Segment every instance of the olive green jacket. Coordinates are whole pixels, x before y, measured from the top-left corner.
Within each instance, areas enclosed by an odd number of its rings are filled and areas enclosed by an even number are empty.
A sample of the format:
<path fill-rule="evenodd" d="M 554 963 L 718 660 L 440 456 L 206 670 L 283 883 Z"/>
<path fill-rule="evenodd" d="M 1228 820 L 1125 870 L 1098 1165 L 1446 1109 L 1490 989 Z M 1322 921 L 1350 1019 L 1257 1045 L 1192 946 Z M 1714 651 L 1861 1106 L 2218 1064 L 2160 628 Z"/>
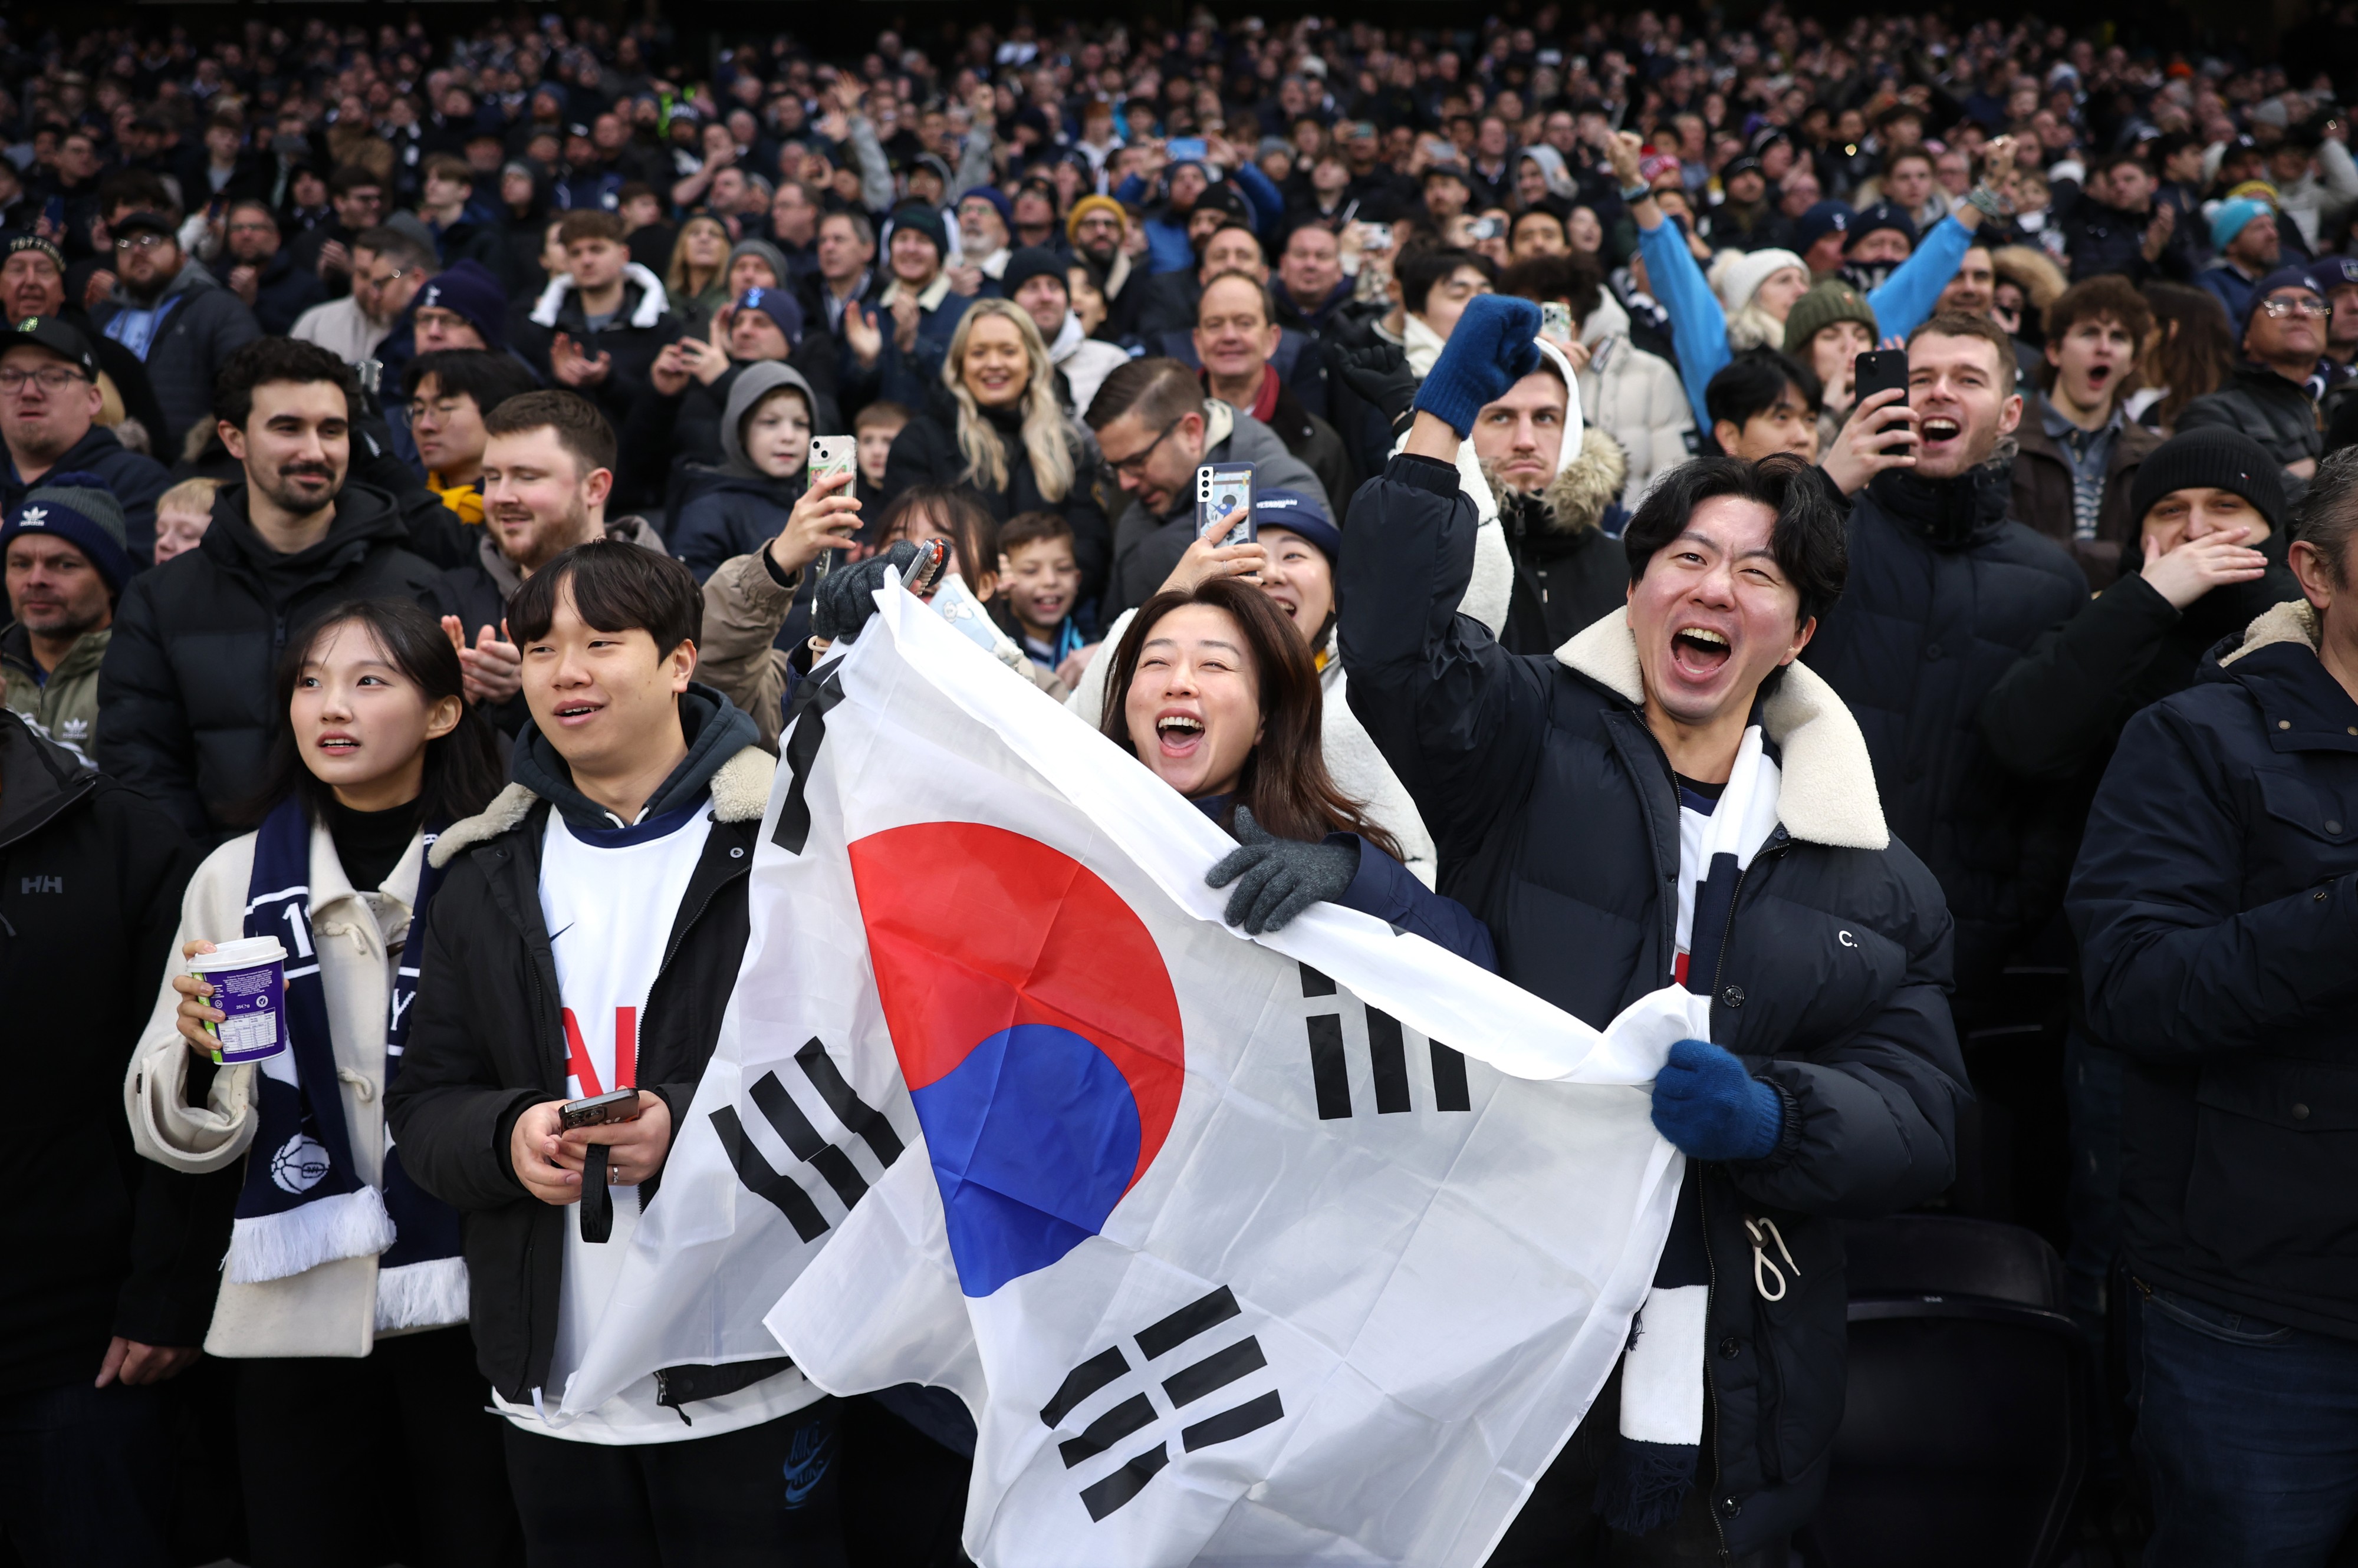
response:
<path fill-rule="evenodd" d="M 111 636 L 111 628 L 90 633 L 79 639 L 45 683 L 39 678 L 27 632 L 20 623 L 12 622 L 0 632 L 0 702 L 27 719 L 37 731 L 75 753 L 82 762 L 95 767 L 99 668 Z"/>

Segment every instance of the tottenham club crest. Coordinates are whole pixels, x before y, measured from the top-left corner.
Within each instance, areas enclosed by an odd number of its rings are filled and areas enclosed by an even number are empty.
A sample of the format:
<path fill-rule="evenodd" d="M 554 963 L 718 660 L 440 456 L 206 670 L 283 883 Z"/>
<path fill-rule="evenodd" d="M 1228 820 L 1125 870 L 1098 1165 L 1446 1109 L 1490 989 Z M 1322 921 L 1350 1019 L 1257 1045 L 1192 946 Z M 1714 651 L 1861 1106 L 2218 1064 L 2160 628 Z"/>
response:
<path fill-rule="evenodd" d="M 330 1168 L 329 1155 L 322 1144 L 305 1133 L 297 1131 L 271 1158 L 270 1173 L 274 1184 L 288 1194 L 297 1195 L 308 1192 L 328 1174 Z"/>

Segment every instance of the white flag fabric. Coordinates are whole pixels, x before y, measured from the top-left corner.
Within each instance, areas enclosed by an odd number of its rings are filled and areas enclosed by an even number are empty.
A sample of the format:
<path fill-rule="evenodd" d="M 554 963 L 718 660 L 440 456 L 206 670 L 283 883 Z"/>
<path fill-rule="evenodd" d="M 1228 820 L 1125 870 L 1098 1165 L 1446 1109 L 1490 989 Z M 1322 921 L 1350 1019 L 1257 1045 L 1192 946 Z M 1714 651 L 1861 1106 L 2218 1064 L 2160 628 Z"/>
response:
<path fill-rule="evenodd" d="M 1707 1036 L 1706 1000 L 1666 988 L 1598 1031 L 1421 938 L 1326 903 L 1258 941 L 1227 928 L 1203 872 L 1233 844 L 1207 817 L 896 589 L 791 729 L 751 879 L 751 942 L 716 1050 L 565 1410 L 585 1410 L 658 1366 L 788 1355 L 816 1386 L 846 1394 L 915 1381 L 955 1390 L 979 1424 L 964 1545 L 984 1567 L 1211 1563 L 1479 1564 L 1592 1401 L 1622 1349 L 1671 1223 L 1681 1158 L 1651 1128 L 1647 1088 L 1674 1040 Z"/>

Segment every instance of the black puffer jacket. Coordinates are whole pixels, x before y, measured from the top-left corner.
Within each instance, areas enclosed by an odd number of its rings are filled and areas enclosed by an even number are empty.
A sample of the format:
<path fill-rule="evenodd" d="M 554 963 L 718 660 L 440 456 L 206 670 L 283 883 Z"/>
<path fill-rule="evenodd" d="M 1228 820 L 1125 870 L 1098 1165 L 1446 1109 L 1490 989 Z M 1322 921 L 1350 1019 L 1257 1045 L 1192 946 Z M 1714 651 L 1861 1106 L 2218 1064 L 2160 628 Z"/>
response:
<path fill-rule="evenodd" d="M 923 410 L 895 438 L 888 462 L 883 489 L 887 502 L 913 484 L 966 484 L 1000 524 L 1026 510 L 1049 510 L 1064 515 L 1074 530 L 1075 558 L 1082 576 L 1078 602 L 1087 603 L 1104 589 L 1112 557 L 1111 529 L 1096 498 L 1097 462 L 1094 443 L 1076 429 L 1068 430 L 1068 444 L 1074 454 L 1075 478 L 1062 502 L 1051 502 L 1042 494 L 1022 437 L 1020 416 L 1013 411 L 987 411 L 984 416 L 1005 454 L 1009 477 L 1003 488 L 989 489 L 967 480 L 968 461 L 957 440 L 958 408 L 946 389 L 936 387 Z"/>
<path fill-rule="evenodd" d="M 2358 1185 L 2351 1180 L 2352 1141 L 2358 1121 L 2352 1020 L 2358 1012 L 2358 705 L 2317 656 L 2314 616 L 2304 602 L 2270 611 L 2191 687 L 2130 720 L 2093 808 L 2067 907 L 2082 946 L 2089 1020 L 2095 1033 L 2131 1058 L 2123 1093 L 2122 1231 L 2130 1266 L 2137 1279 L 2264 1319 L 2346 1339 L 2358 1338 Z"/>
<path fill-rule="evenodd" d="M 0 982 L 12 999 L 11 1040 L 44 1043 L 39 1114 L 25 1118 L 0 1156 L 0 1176 L 11 1196 L 0 1231 L 10 1266 L 0 1273 L 0 1397 L 94 1379 L 112 1335 L 152 1345 L 200 1345 L 211 1316 L 240 1174 L 181 1175 L 137 1157 L 123 1111 L 122 1072 L 144 1025 L 178 922 L 181 892 L 199 860 L 193 846 L 161 811 L 33 733 L 18 716 L 0 709 Z"/>
<path fill-rule="evenodd" d="M 2209 427 L 2234 428 L 2257 441 L 2281 466 L 2319 458 L 2324 446 L 2317 403 L 2302 384 L 2289 380 L 2264 365 L 2241 363 L 2226 385 L 2189 404 L 2176 424 L 2179 432 Z"/>
<path fill-rule="evenodd" d="M 515 1121 L 529 1106 L 566 1097 L 566 1044 L 556 969 L 540 900 L 540 859 L 551 803 L 514 784 L 483 813 L 445 832 L 434 853 L 449 869 L 430 929 L 403 1070 L 387 1099 L 387 1118 L 407 1169 L 424 1188 L 462 1212 L 478 1368 L 504 1399 L 525 1403 L 546 1383 L 556 1341 L 565 1232 L 575 1211 L 534 1199 L 513 1173 L 508 1147 Z M 748 743 L 710 775 L 713 827 L 676 912 L 650 912 L 656 929 L 667 932 L 665 961 L 649 991 L 638 1038 L 638 1084 L 666 1100 L 676 1129 L 682 1125 L 716 1040 L 750 935 L 746 877 L 775 761 Z M 753 728 L 715 691 L 698 685 L 682 701 L 692 758 L 706 725 L 729 721 L 750 741 Z M 546 745 L 529 733 L 518 741 L 519 766 L 528 747 Z M 642 1202 L 657 1202 L 657 1181 L 641 1185 Z"/>
<path fill-rule="evenodd" d="M 1603 430 L 1583 430 L 1579 453 L 1561 468 L 1544 492 L 1535 497 L 1510 493 L 1503 498 L 1499 516 L 1515 571 L 1507 621 L 1499 640 L 1510 652 L 1549 654 L 1601 616 L 1626 603 L 1629 580 L 1626 552 L 1620 539 L 1606 535 L 1597 524 L 1627 481 L 1628 462 L 1618 443 Z"/>
<path fill-rule="evenodd" d="M 1761 1162 L 1697 1165 L 1713 1270 L 1707 1373 L 1717 1421 L 1707 1493 L 1730 1551 L 1741 1555 L 1797 1529 L 1816 1507 L 1844 1398 L 1845 1297 L 1839 1219 L 1885 1214 L 1935 1195 L 1951 1181 L 1955 1109 L 1967 1091 L 1946 1003 L 1950 926 L 1937 885 L 1917 859 L 1886 834 L 1855 727 L 1820 680 L 1796 669 L 1762 708 L 1762 725 L 1781 749 L 1780 824 L 1743 879 L 1715 990 L 1712 1033 L 1797 1107 L 1777 1151 Z M 1509 654 L 1456 608 L 1471 575 L 1476 516 L 1451 465 L 1402 455 L 1353 500 L 1341 572 L 1340 642 L 1350 704 L 1434 831 L 1443 889 L 1489 924 L 1504 976 L 1597 1027 L 1673 978 L 1679 807 L 1669 763 L 1644 724 L 1636 647 L 1625 625 L 1603 621 L 1553 657 Z M 1756 1292 L 1747 1217 L 1773 1219 L 1799 1270 L 1775 1303 Z"/>
<path fill-rule="evenodd" d="M 153 449 L 169 459 L 177 457 L 189 427 L 210 416 L 213 383 L 222 364 L 235 350 L 263 334 L 251 310 L 234 295 L 220 285 L 201 264 L 190 260 L 167 287 L 158 303 L 168 308 L 143 361 L 166 425 L 153 433 Z M 91 310 L 92 324 L 102 335 L 128 307 L 127 297 L 119 294 Z"/>
<path fill-rule="evenodd" d="M 262 784 L 271 737 L 286 719 L 275 709 L 275 665 L 289 634 L 308 617 L 346 600 L 381 596 L 419 600 L 436 579 L 438 568 L 408 548 L 413 529 L 390 495 L 367 485 L 348 483 L 338 497 L 336 517 L 323 541 L 294 555 L 280 555 L 265 543 L 249 520 L 245 485 L 225 485 L 215 496 L 211 524 L 197 548 L 134 578 L 122 595 L 100 678 L 101 770 L 162 806 L 194 838 L 209 844 L 237 829 L 237 811 Z"/>
<path fill-rule="evenodd" d="M 2084 578 L 2061 547 L 2005 516 L 2009 468 L 1986 466 L 1959 481 L 1920 481 L 1895 471 L 1879 477 L 1852 505 L 1847 587 L 1802 655 L 1846 703 L 1866 736 L 1883 808 L 1895 836 L 1920 857 L 1939 880 L 1956 924 L 1955 973 L 1960 999 L 1969 1003 L 2030 928 L 2052 914 L 2070 864 L 2069 807 L 2050 790 L 2012 776 L 1990 753 L 1977 724 L 1985 696 L 2041 634 L 2082 611 L 2089 600 Z"/>

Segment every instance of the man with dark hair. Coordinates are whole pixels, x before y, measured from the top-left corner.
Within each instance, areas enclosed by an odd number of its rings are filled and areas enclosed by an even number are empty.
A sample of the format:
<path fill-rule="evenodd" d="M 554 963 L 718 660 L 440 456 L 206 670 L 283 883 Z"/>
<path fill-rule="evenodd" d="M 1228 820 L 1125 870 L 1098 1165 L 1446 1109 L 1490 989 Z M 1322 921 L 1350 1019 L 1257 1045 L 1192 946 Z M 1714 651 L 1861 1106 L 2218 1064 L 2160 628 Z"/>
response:
<path fill-rule="evenodd" d="M 434 239 L 438 260 L 445 268 L 469 258 L 490 267 L 498 265 L 501 239 L 493 226 L 479 222 L 471 206 L 475 178 L 474 171 L 463 157 L 436 153 L 426 157 L 421 168 L 421 199 L 416 211 Z"/>
<path fill-rule="evenodd" d="M 327 182 L 334 217 L 297 235 L 287 245 L 297 267 L 319 276 L 331 297 L 341 298 L 351 290 L 355 270 L 352 245 L 362 233 L 378 225 L 385 214 L 384 181 L 373 170 L 353 164 L 335 168 Z"/>
<path fill-rule="evenodd" d="M 1982 697 L 2041 633 L 2078 613 L 2088 600 L 2085 579 L 2062 547 L 2006 516 L 2011 469 L 1991 460 L 2021 420 L 2011 339 L 1985 317 L 1935 316 L 1910 337 L 1908 406 L 1916 437 L 1913 463 L 1879 471 L 1853 500 L 1848 533 L 1851 581 L 1841 605 L 1827 616 L 1806 657 L 1858 719 L 1892 827 L 1939 877 L 1956 923 L 1957 1011 L 1962 1031 L 1988 1020 L 2002 964 L 2053 910 L 2068 865 L 2044 856 L 2039 823 L 2055 801 L 2045 789 L 2008 778 L 1979 734 Z"/>
<path fill-rule="evenodd" d="M 527 716 L 519 701 L 519 656 L 507 625 L 507 608 L 525 580 L 572 546 L 605 538 L 666 554 L 663 537 L 643 516 L 607 516 L 617 462 L 615 436 L 600 412 L 580 395 L 561 390 L 527 390 L 502 400 L 483 416 L 480 503 L 482 523 L 473 560 L 443 572 L 421 601 L 443 616 L 445 629 L 460 649 L 471 699 L 489 704 L 500 729 L 515 734 Z"/>
<path fill-rule="evenodd" d="M 2117 573 L 2120 552 L 2136 524 L 2128 504 L 2138 467 L 2162 438 L 2125 416 L 2121 405 L 2152 326 L 2152 313 L 2135 287 L 2125 277 L 2106 272 L 2074 285 L 2048 308 L 2042 319 L 2048 340 L 2040 381 L 2045 394 L 2028 398 L 2013 471 L 2013 515 L 2071 550 L 2094 589 L 2102 591 Z"/>
<path fill-rule="evenodd" d="M 423 352 L 404 368 L 402 390 L 407 404 L 409 435 L 426 474 L 426 484 L 462 523 L 477 524 L 484 521 L 482 498 L 477 488 L 486 438 L 484 420 L 502 402 L 535 389 L 530 371 L 512 356 L 479 350 L 453 349 Z"/>
<path fill-rule="evenodd" d="M 509 610 L 531 716 L 513 748 L 512 785 L 483 814 L 445 830 L 432 854 L 449 880 L 426 942 L 416 1011 L 387 1116 L 418 1184 L 461 1212 L 477 1306 L 471 1325 L 481 1367 L 506 1419 L 509 1475 L 534 1561 L 840 1562 L 833 1465 L 834 1408 L 784 1359 L 664 1368 L 562 1426 L 549 1421 L 610 1299 L 622 1262 L 713 1048 L 750 932 L 746 879 L 774 766 L 750 718 L 695 678 L 701 616 L 699 586 L 676 561 L 628 545 L 599 540 L 560 553 L 524 583 Z M 568 1100 L 635 1087 L 635 1117 L 568 1131 L 557 1114 Z"/>
<path fill-rule="evenodd" d="M 165 428 L 152 433 L 157 452 L 177 456 L 188 429 L 206 416 L 216 376 L 233 351 L 262 334 L 252 312 L 237 296 L 219 285 L 202 266 L 191 264 L 179 248 L 177 220 L 166 213 L 142 210 L 111 224 L 118 284 L 113 296 L 92 310 L 92 319 L 100 333 L 124 345 L 145 363 L 165 421 Z"/>
<path fill-rule="evenodd" d="M 223 285 L 252 310 L 263 332 L 285 335 L 302 313 L 329 298 L 326 287 L 316 275 L 297 266 L 290 253 L 283 247 L 277 220 L 267 203 L 254 197 L 232 201 L 223 220 Z"/>
<path fill-rule="evenodd" d="M 2121 1108 L 2121 1238 L 2136 1334 L 2128 1374 L 2142 1391 L 2137 1445 L 2156 1517 L 2144 1561 L 2158 1567 L 2327 1561 L 2346 1529 L 2358 1472 L 2347 1436 L 2358 1384 L 2358 1315 L 2349 1286 L 2358 1259 L 2353 1188 L 2336 1169 L 2358 985 L 2358 839 L 2342 826 L 2358 820 L 2358 600 L 2357 596 L 2358 452 L 2327 458 L 2309 488 L 2288 557 L 2303 598 L 2266 611 L 2218 653 L 2205 677 L 2130 719 L 2095 797 L 2066 907 L 2081 945 L 2090 1029 L 2127 1057 Z M 2188 476 L 2208 489 L 2234 471 L 2208 465 Z"/>
<path fill-rule="evenodd" d="M 133 580 L 123 595 L 100 676 L 99 700 L 106 719 L 99 751 L 102 770 L 160 804 L 190 835 L 209 843 L 233 832 L 265 767 L 271 737 L 287 719 L 276 708 L 273 671 L 287 630 L 310 611 L 349 599 L 387 594 L 415 599 L 431 583 L 437 567 L 413 548 L 454 565 L 474 541 L 385 448 L 381 424 L 367 435 L 354 432 L 348 367 L 322 349 L 288 339 L 259 338 L 231 357 L 213 389 L 216 429 L 245 477 L 215 495 L 211 524 L 198 547 Z"/>
<path fill-rule="evenodd" d="M 593 401 L 619 429 L 649 384 L 649 372 L 658 352 L 681 333 L 659 279 L 630 262 L 621 219 L 612 213 L 594 210 L 568 212 L 557 228 L 568 272 L 554 279 L 516 330 L 514 346 L 548 384 L 576 391 Z"/>
<path fill-rule="evenodd" d="M 1178 359 L 1156 358 L 1131 361 L 1106 377 L 1085 418 L 1096 435 L 1106 468 L 1131 501 L 1114 522 L 1112 568 L 1100 610 L 1107 618 L 1143 602 L 1165 580 L 1194 537 L 1194 476 L 1198 466 L 1223 462 L 1253 464 L 1256 490 L 1281 489 L 1312 493 L 1323 508 L 1332 506 L 1316 473 L 1289 450 L 1276 431 L 1222 400 L 1206 397 L 1194 372 Z M 1084 595 L 1094 588 L 1102 567 L 1084 558 Z"/>
<path fill-rule="evenodd" d="M 1705 390 L 1705 407 L 1713 421 L 1712 437 L 1722 454 L 1753 462 L 1781 452 L 1811 464 L 1817 460 L 1819 442 L 1817 422 L 1823 401 L 1822 388 L 1815 373 L 1798 361 L 1774 350 L 1754 348 L 1737 354 L 1712 378 Z"/>
<path fill-rule="evenodd" d="M 2135 284 L 2163 276 L 2183 280 L 2192 275 L 2186 237 L 2178 228 L 2178 209 L 2167 203 L 2156 204 L 2156 179 L 2136 148 L 2099 156 L 2090 161 L 2083 188 L 2059 181 L 2052 204 L 2053 220 L 2061 233 L 2071 264 L 2071 278 L 2076 283 L 2103 275 L 2118 274 Z"/>
<path fill-rule="evenodd" d="M 425 271 L 430 271 L 430 248 L 390 227 L 374 227 L 355 235 L 349 249 L 351 277 L 349 294 L 312 308 L 295 322 L 287 334 L 297 341 L 315 343 L 352 363 L 373 357 L 393 330 L 394 319 L 414 296 L 426 273 L 417 269 L 418 257 L 427 257 Z M 396 295 L 400 303 L 389 313 L 382 308 L 387 292 Z"/>
<path fill-rule="evenodd" d="M 1488 923 L 1507 978 L 1595 1025 L 1673 982 L 1713 998 L 1711 1041 L 1679 1042 L 1652 1087 L 1654 1123 L 1689 1159 L 1664 1268 L 1724 1281 L 1682 1332 L 1650 1307 L 1623 1366 L 1649 1363 L 1649 1378 L 1616 1373 L 1488 1560 L 1498 1567 L 1609 1561 L 1633 1545 L 1645 1562 L 1783 1564 L 1790 1536 L 1814 1511 L 1843 1410 L 1841 1221 L 1922 1201 L 1949 1184 L 1964 1073 L 1944 1005 L 1951 929 L 1933 879 L 1886 827 L 1853 719 L 1822 680 L 1795 661 L 1845 585 L 1844 524 L 1822 482 L 1796 460 L 1702 459 L 1659 480 L 1624 535 L 1626 601 L 1551 654 L 1510 654 L 1457 607 L 1472 574 L 1477 518 L 1455 461 L 1476 420 L 1536 366 L 1537 307 L 1497 297 L 1470 304 L 1421 388 L 1405 449 L 1354 497 L 1340 575 L 1340 638 L 1350 704 L 1434 831 L 1441 886 Z M 1771 1305 L 1748 1285 L 1756 1255 L 1744 1218 L 1767 1208 L 1806 1287 Z M 1661 1421 L 1643 1392 L 1659 1377 L 1679 1379 Z M 1702 850 L 1716 838 L 1733 845 L 1726 869 Z M 1639 1491 L 1651 1456 L 1667 1485 Z"/>
<path fill-rule="evenodd" d="M 113 494 L 125 516 L 124 546 L 134 572 L 149 562 L 156 535 L 156 502 L 171 481 L 165 468 L 149 458 L 124 448 L 113 430 L 96 424 L 103 398 L 96 383 L 100 362 L 89 340 L 59 318 L 37 316 L 17 320 L 0 338 L 0 447 L 5 447 L 5 467 L 0 470 L 0 512 L 15 510 L 30 488 L 53 472 L 94 475 Z"/>
<path fill-rule="evenodd" d="M 2261 278 L 2251 289 L 2247 313 L 2239 324 L 2244 359 L 2224 386 L 2190 403 L 2179 417 L 2178 430 L 2220 426 L 2239 429 L 2268 450 L 2291 480 L 2304 482 L 2315 474 L 2323 442 L 2317 414 L 2331 307 L 2304 266 L 2286 266 Z"/>

